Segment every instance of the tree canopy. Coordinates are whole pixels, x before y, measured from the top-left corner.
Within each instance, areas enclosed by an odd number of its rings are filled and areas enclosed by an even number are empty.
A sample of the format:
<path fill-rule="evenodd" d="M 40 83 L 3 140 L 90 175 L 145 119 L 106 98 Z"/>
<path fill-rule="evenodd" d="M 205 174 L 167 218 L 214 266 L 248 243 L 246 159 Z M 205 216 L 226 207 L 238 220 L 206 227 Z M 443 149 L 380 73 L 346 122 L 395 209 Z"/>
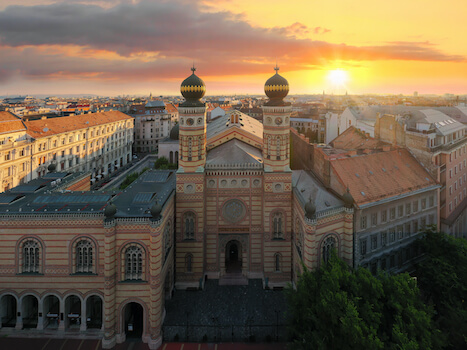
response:
<path fill-rule="evenodd" d="M 432 320 L 433 310 L 423 303 L 415 280 L 407 274 L 392 276 L 382 273 L 375 277 L 367 269 L 361 268 L 354 270 L 334 254 L 328 262 L 315 271 L 305 270 L 300 277 L 295 290 L 290 287 L 286 290 L 288 305 L 288 327 L 292 340 L 291 346 L 295 349 L 440 349 L 438 338 L 440 332 L 436 329 Z"/>
<path fill-rule="evenodd" d="M 429 229 L 419 243 L 424 255 L 422 260 L 417 266 L 417 277 L 424 301 L 433 306 L 436 312 L 434 319 L 435 323 L 442 333 L 442 340 L 447 349 L 467 349 L 467 295 L 467 241 L 462 238 L 457 238 Z"/>

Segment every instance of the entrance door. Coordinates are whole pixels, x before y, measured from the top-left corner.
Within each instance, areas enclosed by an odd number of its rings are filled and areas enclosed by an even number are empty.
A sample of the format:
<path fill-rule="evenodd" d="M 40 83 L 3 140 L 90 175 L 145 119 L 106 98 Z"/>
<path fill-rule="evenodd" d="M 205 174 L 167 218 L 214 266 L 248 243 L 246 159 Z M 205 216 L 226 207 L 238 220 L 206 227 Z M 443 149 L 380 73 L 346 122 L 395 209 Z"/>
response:
<path fill-rule="evenodd" d="M 143 309 L 141 305 L 135 302 L 131 302 L 125 306 L 124 312 L 125 328 L 126 338 L 141 338 L 143 331 Z"/>
<path fill-rule="evenodd" d="M 232 262 L 237 262 L 238 260 L 238 248 L 237 244 L 233 243 L 230 247 L 229 256 L 229 260 Z"/>
<path fill-rule="evenodd" d="M 241 271 L 241 246 L 239 242 L 237 241 L 230 241 L 226 246 L 226 250 L 225 254 L 226 258 L 226 272 L 229 273 L 240 273 Z"/>

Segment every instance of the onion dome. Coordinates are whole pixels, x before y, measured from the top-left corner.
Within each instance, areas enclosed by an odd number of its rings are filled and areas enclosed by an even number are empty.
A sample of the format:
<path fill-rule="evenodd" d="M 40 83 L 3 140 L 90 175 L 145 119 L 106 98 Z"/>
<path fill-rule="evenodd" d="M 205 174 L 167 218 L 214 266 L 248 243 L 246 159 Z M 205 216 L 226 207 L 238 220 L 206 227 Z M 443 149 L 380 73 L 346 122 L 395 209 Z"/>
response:
<path fill-rule="evenodd" d="M 171 130 L 169 136 L 171 140 L 179 140 L 179 124 L 177 123 Z"/>
<path fill-rule="evenodd" d="M 347 189 L 343 196 L 342 195 L 342 199 L 344 202 L 344 206 L 347 208 L 353 208 L 354 200 L 350 192 L 348 187 Z"/>
<path fill-rule="evenodd" d="M 316 212 L 316 206 L 312 202 L 311 197 L 307 203 L 306 202 L 305 209 L 305 215 L 308 219 L 312 219 L 314 216 Z"/>
<path fill-rule="evenodd" d="M 162 211 L 162 207 L 157 201 L 150 209 L 151 214 L 154 220 L 155 219 L 159 219 Z"/>
<path fill-rule="evenodd" d="M 277 73 L 267 80 L 264 87 L 265 93 L 270 100 L 266 105 L 280 105 L 285 104 L 283 100 L 287 95 L 289 91 L 289 86 L 288 82 L 285 78 L 278 74 L 279 66 L 278 68 L 276 64 L 275 71 Z"/>
<path fill-rule="evenodd" d="M 112 203 L 108 203 L 110 204 L 105 208 L 104 213 L 105 217 L 109 219 L 113 218 L 117 211 L 117 207 Z"/>
<path fill-rule="evenodd" d="M 49 165 L 47 169 L 48 169 L 49 172 L 54 172 L 56 169 L 56 164 L 53 164 L 53 163 Z"/>
<path fill-rule="evenodd" d="M 193 73 L 187 78 L 182 82 L 180 90 L 182 94 L 186 101 L 180 105 L 183 107 L 189 107 L 204 106 L 204 104 L 199 100 L 205 95 L 206 87 L 202 79 L 195 75 L 196 68 L 193 66 L 191 69 Z"/>

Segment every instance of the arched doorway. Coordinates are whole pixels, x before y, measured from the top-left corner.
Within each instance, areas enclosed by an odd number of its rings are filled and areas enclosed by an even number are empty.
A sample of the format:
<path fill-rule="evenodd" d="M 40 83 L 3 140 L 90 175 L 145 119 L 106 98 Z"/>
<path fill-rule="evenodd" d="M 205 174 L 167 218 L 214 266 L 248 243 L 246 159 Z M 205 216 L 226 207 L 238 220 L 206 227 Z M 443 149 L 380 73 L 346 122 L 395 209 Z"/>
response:
<path fill-rule="evenodd" d="M 88 297 L 86 301 L 86 316 L 87 328 L 101 329 L 102 327 L 103 304 L 101 296 L 93 295 Z"/>
<path fill-rule="evenodd" d="M 36 328 L 38 321 L 38 299 L 32 295 L 28 295 L 23 298 L 22 303 L 22 312 L 23 328 Z"/>
<path fill-rule="evenodd" d="M 1 326 L 4 327 L 15 327 L 16 323 L 17 305 L 16 299 L 14 296 L 10 295 L 4 295 L 1 299 L 1 303 L 0 307 L 1 313 L 0 318 L 1 316 Z"/>
<path fill-rule="evenodd" d="M 124 323 L 126 338 L 141 338 L 143 331 L 144 324 L 143 319 L 144 314 L 143 307 L 139 304 L 135 302 L 130 302 L 125 306 L 124 311 Z"/>
<path fill-rule="evenodd" d="M 65 317 L 66 319 L 65 328 L 70 329 L 80 329 L 81 319 L 81 301 L 77 295 L 71 295 L 66 298 L 65 303 Z"/>
<path fill-rule="evenodd" d="M 43 304 L 43 309 L 45 317 L 45 321 L 44 328 L 57 329 L 59 324 L 59 317 L 60 313 L 59 308 L 59 300 L 57 296 L 49 295 L 44 298 Z"/>
<path fill-rule="evenodd" d="M 241 256 L 242 258 L 241 243 L 236 240 L 232 240 L 227 243 L 226 248 L 225 255 L 225 259 L 226 273 L 237 273 L 241 272 L 242 266 L 242 261 Z"/>

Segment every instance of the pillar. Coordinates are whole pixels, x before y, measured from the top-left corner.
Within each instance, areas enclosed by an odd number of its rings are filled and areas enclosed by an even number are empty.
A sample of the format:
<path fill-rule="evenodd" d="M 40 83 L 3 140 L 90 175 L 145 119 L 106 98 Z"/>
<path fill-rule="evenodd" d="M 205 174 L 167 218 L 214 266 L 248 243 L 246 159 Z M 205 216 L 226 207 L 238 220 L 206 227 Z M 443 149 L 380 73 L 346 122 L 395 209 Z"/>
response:
<path fill-rule="evenodd" d="M 23 328 L 22 311 L 22 299 L 24 298 L 20 298 L 18 301 L 17 306 L 17 317 L 16 322 L 15 329 L 20 330 Z"/>
<path fill-rule="evenodd" d="M 64 331 L 65 329 L 65 322 L 66 318 L 65 309 L 65 300 L 61 298 L 59 300 L 59 318 L 58 331 Z"/>
<path fill-rule="evenodd" d="M 43 330 L 44 328 L 44 323 L 43 306 L 43 299 L 42 301 L 38 300 L 38 317 L 37 330 Z"/>
<path fill-rule="evenodd" d="M 81 309 L 80 322 L 81 320 L 80 326 L 80 330 L 81 332 L 85 332 L 87 329 L 86 304 L 85 300 L 81 301 Z"/>

